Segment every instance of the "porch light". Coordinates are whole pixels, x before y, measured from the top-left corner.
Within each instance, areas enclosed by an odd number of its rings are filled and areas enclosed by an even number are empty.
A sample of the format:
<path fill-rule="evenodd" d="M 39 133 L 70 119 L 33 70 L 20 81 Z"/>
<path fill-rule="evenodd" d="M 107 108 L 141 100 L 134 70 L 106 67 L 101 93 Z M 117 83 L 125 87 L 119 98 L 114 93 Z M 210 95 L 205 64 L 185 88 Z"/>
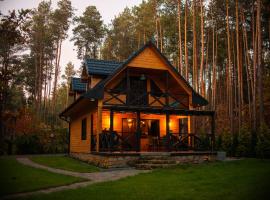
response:
<path fill-rule="evenodd" d="M 146 76 L 143 74 L 141 74 L 140 79 L 141 80 L 143 81 L 146 80 Z"/>
<path fill-rule="evenodd" d="M 127 119 L 128 127 L 131 128 L 132 124 L 132 119 Z"/>

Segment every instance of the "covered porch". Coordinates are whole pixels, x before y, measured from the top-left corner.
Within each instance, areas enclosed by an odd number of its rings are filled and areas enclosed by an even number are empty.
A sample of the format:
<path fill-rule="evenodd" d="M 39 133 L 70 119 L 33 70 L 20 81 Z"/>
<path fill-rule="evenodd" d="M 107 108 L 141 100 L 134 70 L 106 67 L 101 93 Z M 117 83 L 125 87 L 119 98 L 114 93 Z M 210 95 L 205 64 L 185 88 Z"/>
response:
<path fill-rule="evenodd" d="M 100 131 L 95 132 L 100 134 L 91 135 L 91 152 L 97 152 L 105 155 L 110 154 L 121 154 L 126 153 L 130 155 L 145 152 L 169 152 L 174 153 L 195 152 L 209 152 L 213 151 L 215 138 L 214 115 L 214 111 L 199 111 L 193 110 L 171 109 L 135 106 L 103 106 L 103 108 L 98 115 L 98 121 L 100 121 Z M 207 128 L 207 132 L 202 133 L 195 127 L 194 118 L 203 117 L 208 124 Z"/>

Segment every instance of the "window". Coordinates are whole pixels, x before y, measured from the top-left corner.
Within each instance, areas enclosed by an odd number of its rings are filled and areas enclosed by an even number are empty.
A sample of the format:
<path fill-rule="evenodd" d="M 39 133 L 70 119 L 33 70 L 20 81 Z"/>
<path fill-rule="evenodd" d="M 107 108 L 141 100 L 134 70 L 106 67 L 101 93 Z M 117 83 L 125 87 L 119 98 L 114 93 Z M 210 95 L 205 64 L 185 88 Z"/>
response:
<path fill-rule="evenodd" d="M 86 136 L 87 130 L 86 132 L 87 128 L 87 120 L 85 117 L 82 121 L 81 132 L 81 140 L 86 140 Z"/>

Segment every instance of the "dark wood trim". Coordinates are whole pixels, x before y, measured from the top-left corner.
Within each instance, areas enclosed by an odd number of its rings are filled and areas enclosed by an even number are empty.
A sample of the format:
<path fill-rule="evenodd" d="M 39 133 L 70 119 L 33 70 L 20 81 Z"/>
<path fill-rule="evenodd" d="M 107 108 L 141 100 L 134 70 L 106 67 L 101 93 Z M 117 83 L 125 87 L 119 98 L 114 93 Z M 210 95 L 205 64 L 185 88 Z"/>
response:
<path fill-rule="evenodd" d="M 168 89 L 169 85 L 168 80 L 169 82 L 168 77 L 168 72 L 167 70 L 165 74 L 166 84 L 165 92 L 166 96 L 165 95 L 166 99 L 166 106 L 169 106 L 169 100 L 168 97 L 169 99 L 168 94 Z"/>
<path fill-rule="evenodd" d="M 159 114 L 164 114 L 168 113 L 172 115 L 177 115 L 194 116 L 212 116 L 216 113 L 213 111 L 207 111 L 189 110 L 167 108 L 151 107 L 132 106 L 128 106 L 112 105 L 104 105 L 103 108 L 106 109 L 111 109 L 115 111 L 138 112 L 137 111 L 148 113 Z"/>
<path fill-rule="evenodd" d="M 129 105 L 130 105 L 130 98 L 129 100 L 130 96 L 130 79 L 129 72 L 129 68 L 127 68 L 126 70 L 126 74 L 127 88 L 126 86 L 127 90 L 126 99 L 126 104 Z"/>
<path fill-rule="evenodd" d="M 125 105 L 126 103 L 119 98 L 117 97 L 122 94 L 115 94 L 109 91 L 104 91 L 107 93 L 111 96 L 110 98 L 105 100 L 105 101 L 102 102 L 105 104 L 109 104 L 106 102 L 108 102 L 115 98 L 116 99 L 120 102 Z"/>

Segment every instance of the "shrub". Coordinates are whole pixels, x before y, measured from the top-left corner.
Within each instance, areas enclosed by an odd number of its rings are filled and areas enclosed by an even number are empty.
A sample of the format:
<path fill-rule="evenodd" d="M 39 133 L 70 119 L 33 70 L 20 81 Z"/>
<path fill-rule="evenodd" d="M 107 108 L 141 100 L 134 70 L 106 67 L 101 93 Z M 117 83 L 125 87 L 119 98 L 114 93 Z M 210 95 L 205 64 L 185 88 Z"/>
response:
<path fill-rule="evenodd" d="M 262 124 L 259 129 L 257 136 L 258 140 L 257 139 L 256 152 L 256 156 L 262 158 L 270 158 L 270 130 L 267 126 L 266 124 Z"/>
<path fill-rule="evenodd" d="M 40 153 L 42 152 L 42 148 L 39 137 L 37 135 L 33 134 L 28 134 L 30 135 L 22 135 L 18 137 L 17 137 L 16 141 L 17 151 L 18 154 L 35 154 Z"/>
<path fill-rule="evenodd" d="M 236 148 L 236 156 L 244 157 L 248 157 L 252 155 L 251 152 L 252 149 L 251 144 L 251 134 L 252 136 L 250 129 L 245 125 L 243 125 L 240 130 L 238 137 L 238 142 Z"/>

